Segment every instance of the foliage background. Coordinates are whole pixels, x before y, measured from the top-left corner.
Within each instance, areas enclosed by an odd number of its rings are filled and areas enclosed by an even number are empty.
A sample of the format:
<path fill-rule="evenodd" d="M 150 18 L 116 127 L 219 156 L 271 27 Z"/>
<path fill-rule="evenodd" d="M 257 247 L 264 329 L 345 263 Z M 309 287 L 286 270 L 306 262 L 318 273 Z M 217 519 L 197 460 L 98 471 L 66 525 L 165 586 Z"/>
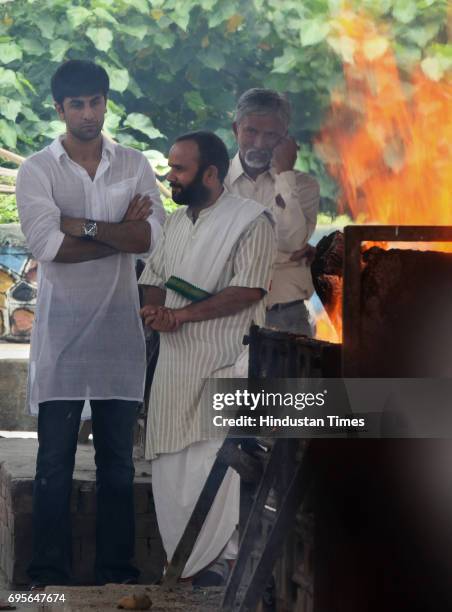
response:
<path fill-rule="evenodd" d="M 177 134 L 197 128 L 213 129 L 224 139 L 232 153 L 235 146 L 230 127 L 237 96 L 251 86 L 272 87 L 288 94 L 293 106 L 292 132 L 300 144 L 298 167 L 316 175 L 321 184 L 322 210 L 334 213 L 337 187 L 313 149 L 312 142 L 322 123 L 333 90 L 342 86 L 342 57 L 329 38 L 331 16 L 341 9 L 343 2 L 338 0 L 82 0 L 69 3 L 65 0 L 0 0 L 0 145 L 24 155 L 37 151 L 62 131 L 62 124 L 56 120 L 49 88 L 50 76 L 64 59 L 89 57 L 107 68 L 112 83 L 105 128 L 120 142 L 143 150 L 163 174 L 168 146 Z M 358 10 L 366 10 L 389 26 L 401 72 L 408 71 L 419 62 L 432 79 L 440 79 L 452 65 L 452 46 L 450 40 L 451 9 L 448 0 L 365 0 L 348 3 Z M 14 205 L 12 196 L 5 196 L 6 215 L 10 215 Z"/>

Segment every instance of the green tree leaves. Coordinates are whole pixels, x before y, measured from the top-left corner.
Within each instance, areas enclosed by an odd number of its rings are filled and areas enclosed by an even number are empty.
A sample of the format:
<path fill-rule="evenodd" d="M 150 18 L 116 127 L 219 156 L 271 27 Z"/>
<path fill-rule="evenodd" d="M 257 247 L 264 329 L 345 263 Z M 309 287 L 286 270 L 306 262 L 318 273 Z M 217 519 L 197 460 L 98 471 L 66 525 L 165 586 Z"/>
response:
<path fill-rule="evenodd" d="M 69 47 L 69 42 L 59 38 L 50 43 L 50 51 L 51 59 L 56 62 L 60 62 L 64 59 L 66 52 Z"/>
<path fill-rule="evenodd" d="M 7 69 L 0 67 L 0 91 L 5 90 L 5 91 L 13 89 L 19 89 L 20 85 L 16 76 L 16 74 L 13 70 Z"/>
<path fill-rule="evenodd" d="M 150 118 L 147 116 L 140 113 L 130 113 L 124 122 L 124 125 L 132 128 L 144 134 L 150 138 L 150 139 L 154 139 L 164 137 L 164 135 L 156 128 L 154 126 Z"/>
<path fill-rule="evenodd" d="M 396 0 L 392 11 L 393 15 L 396 19 L 402 23 L 407 24 L 412 22 L 415 18 L 417 14 L 418 10 L 417 4 L 415 0 Z"/>
<path fill-rule="evenodd" d="M 96 48 L 100 50 L 105 52 L 109 50 L 111 46 L 113 40 L 113 36 L 112 32 L 108 29 L 104 27 L 98 28 L 93 27 L 89 27 L 86 32 L 87 36 L 91 39 Z"/>
<path fill-rule="evenodd" d="M 0 63 L 4 64 L 8 64 L 17 60 L 22 60 L 22 51 L 20 47 L 15 43 L 11 41 L 0 43 Z"/>
<path fill-rule="evenodd" d="M 110 89 L 114 91 L 122 93 L 126 90 L 129 84 L 129 72 L 124 68 L 117 68 L 110 66 L 104 65 L 108 73 L 110 82 Z"/>
<path fill-rule="evenodd" d="M 288 94 L 293 108 L 291 131 L 301 144 L 300 167 L 315 174 L 320 182 L 324 205 L 334 207 L 335 185 L 312 147 L 312 141 L 322 124 L 331 100 L 331 92 L 342 84 L 342 61 L 353 61 L 352 38 L 334 36 L 330 19 L 343 8 L 342 0 L 82 0 L 70 3 L 65 0 L 19 0 L 4 2 L 0 2 L 0 144 L 26 155 L 36 151 L 65 128 L 56 118 L 50 93 L 50 78 L 60 62 L 72 58 L 92 59 L 106 68 L 111 81 L 105 129 L 122 143 L 152 152 L 156 161 L 155 147 L 162 148 L 163 158 L 174 137 L 189 130 L 205 128 L 214 130 L 225 140 L 233 153 L 235 145 L 231 129 L 235 101 L 245 89 L 255 86 L 273 87 Z M 451 45 L 447 43 L 446 13 L 448 2 L 444 0 L 350 0 L 350 7 L 371 12 L 391 33 L 399 66 L 405 71 L 418 64 L 432 80 L 440 80 L 452 70 Z M 371 61 L 384 53 L 386 42 L 374 37 L 365 47 L 365 53 Z"/>
<path fill-rule="evenodd" d="M 16 147 L 17 138 L 16 129 L 14 123 L 7 121 L 4 119 L 0 119 L 0 142 L 4 143 L 8 148 L 15 149 Z"/>
<path fill-rule="evenodd" d="M 314 19 L 304 20 L 302 23 L 300 33 L 300 42 L 303 47 L 317 44 L 325 40 L 330 30 L 330 25 L 325 18 L 319 17 Z"/>
<path fill-rule="evenodd" d="M 438 44 L 432 46 L 430 52 L 431 54 L 421 62 L 421 67 L 425 74 L 431 79 L 435 81 L 438 81 L 444 77 L 447 72 L 452 70 L 452 45 L 447 44 L 443 45 Z"/>
<path fill-rule="evenodd" d="M 203 64 L 208 68 L 215 70 L 219 70 L 225 66 L 226 60 L 225 56 L 222 51 L 218 48 L 209 46 L 206 50 L 202 52 L 200 58 Z"/>
<path fill-rule="evenodd" d="M 297 49 L 293 47 L 286 47 L 283 52 L 282 56 L 275 58 L 272 72 L 282 74 L 287 74 L 291 72 L 295 69 L 299 62 L 299 53 Z"/>
<path fill-rule="evenodd" d="M 2 110 L 2 114 L 6 119 L 10 121 L 15 122 L 17 116 L 21 110 L 22 106 L 21 102 L 19 101 L 2 96 L 0 96 L 0 107 Z"/>
<path fill-rule="evenodd" d="M 67 10 L 67 16 L 70 26 L 75 29 L 82 25 L 86 21 L 88 20 L 92 12 L 86 8 L 82 6 L 75 6 L 71 7 Z"/>

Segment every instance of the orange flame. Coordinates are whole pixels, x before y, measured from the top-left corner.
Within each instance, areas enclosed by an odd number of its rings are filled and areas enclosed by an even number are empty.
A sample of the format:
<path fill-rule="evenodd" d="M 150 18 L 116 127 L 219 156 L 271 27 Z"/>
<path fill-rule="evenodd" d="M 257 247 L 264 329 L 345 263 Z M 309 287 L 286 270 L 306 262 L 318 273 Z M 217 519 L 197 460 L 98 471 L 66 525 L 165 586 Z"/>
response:
<path fill-rule="evenodd" d="M 339 203 L 340 211 L 348 209 L 354 219 L 361 223 L 405 225 L 452 225 L 452 80 L 450 76 L 434 81 L 427 77 L 420 66 L 415 67 L 410 76 L 402 79 L 390 46 L 389 33 L 365 15 L 344 11 L 331 24 L 332 32 L 329 42 L 344 58 L 345 90 L 333 92 L 330 113 L 316 143 L 316 148 L 325 161 L 329 171 L 339 182 L 342 193 Z M 427 246 L 436 249 L 452 251 L 452 242 Z"/>
<path fill-rule="evenodd" d="M 316 318 L 316 332 L 315 339 L 322 340 L 334 343 L 340 343 L 341 339 L 333 324 L 331 320 L 326 313 L 326 311 L 322 311 Z"/>
<path fill-rule="evenodd" d="M 332 308 L 329 313 L 325 310 L 319 314 L 319 315 L 316 319 L 316 333 L 315 337 L 320 340 L 328 341 L 334 343 L 340 343 L 342 340 L 342 307 L 340 296 L 332 303 Z"/>

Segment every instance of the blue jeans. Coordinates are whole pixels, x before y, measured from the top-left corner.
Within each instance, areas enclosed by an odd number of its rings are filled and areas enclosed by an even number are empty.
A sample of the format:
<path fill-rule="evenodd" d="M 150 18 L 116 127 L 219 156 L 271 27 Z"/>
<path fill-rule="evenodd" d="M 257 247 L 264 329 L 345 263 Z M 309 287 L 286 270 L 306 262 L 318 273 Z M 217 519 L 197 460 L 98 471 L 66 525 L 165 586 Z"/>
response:
<path fill-rule="evenodd" d="M 312 338 L 312 330 L 309 321 L 309 313 L 303 300 L 296 300 L 296 301 L 280 304 L 276 304 L 269 309 L 266 314 L 266 325 L 284 332 L 288 332 L 305 335 Z"/>
<path fill-rule="evenodd" d="M 28 568 L 28 573 L 33 582 L 45 584 L 69 584 L 71 580 L 72 550 L 70 503 L 77 439 L 83 402 L 62 400 L 41 403 L 39 407 L 38 428 L 39 445 L 33 493 L 33 556 Z M 96 474 L 96 552 L 95 573 L 97 583 L 116 582 L 138 577 L 139 571 L 130 563 L 134 555 L 135 525 L 133 491 L 134 468 L 132 455 L 133 447 L 133 433 L 138 407 L 138 402 L 120 400 L 91 400 L 93 437 L 95 452 Z"/>

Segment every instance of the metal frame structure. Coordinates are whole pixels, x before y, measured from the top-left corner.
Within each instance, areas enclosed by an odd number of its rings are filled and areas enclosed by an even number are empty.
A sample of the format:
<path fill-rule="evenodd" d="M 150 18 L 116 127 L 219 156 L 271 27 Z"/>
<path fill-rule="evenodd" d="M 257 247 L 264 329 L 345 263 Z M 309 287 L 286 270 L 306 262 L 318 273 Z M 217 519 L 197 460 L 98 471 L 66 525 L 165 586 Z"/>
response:
<path fill-rule="evenodd" d="M 361 244 L 366 241 L 383 242 L 452 242 L 452 226 L 400 226 L 358 225 L 344 227 L 344 251 L 343 302 L 342 306 L 343 318 L 342 371 L 342 376 L 350 378 L 360 378 L 360 335 L 356 331 L 360 329 L 361 319 Z"/>

